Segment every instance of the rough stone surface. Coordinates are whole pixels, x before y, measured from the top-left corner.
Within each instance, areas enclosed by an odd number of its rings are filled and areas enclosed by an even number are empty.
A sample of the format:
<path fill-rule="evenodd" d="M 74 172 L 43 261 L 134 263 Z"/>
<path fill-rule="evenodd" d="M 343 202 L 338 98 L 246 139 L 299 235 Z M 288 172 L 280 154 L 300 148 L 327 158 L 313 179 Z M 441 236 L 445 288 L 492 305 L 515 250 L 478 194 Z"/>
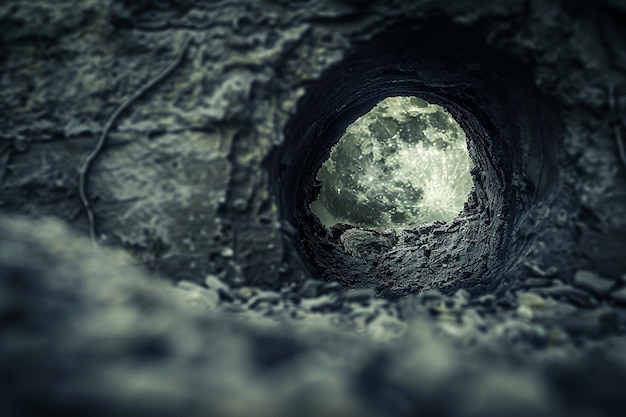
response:
<path fill-rule="evenodd" d="M 626 104 L 626 8 L 615 0 L 587 3 L 555 0 L 467 1 L 228 0 L 224 1 L 122 0 L 3 0 L 0 7 L 0 375 L 3 382 L 0 415 L 180 416 L 291 415 L 622 416 L 626 413 L 621 390 L 626 383 L 626 257 L 626 160 L 624 124 Z M 446 224 L 436 223 L 391 236 L 369 233 L 366 247 L 381 247 L 380 256 L 345 245 L 347 237 L 365 232 L 348 226 L 327 230 L 306 210 L 316 195 L 314 176 L 342 129 L 382 98 L 395 94 L 415 94 L 446 107 L 467 132 L 475 187 L 460 218 Z M 91 229 L 80 195 L 78 173 L 111 120 L 103 145 L 89 169 L 85 190 L 95 217 L 96 251 L 86 237 Z M 111 119 L 113 114 L 171 65 L 171 71 Z"/>
<path fill-rule="evenodd" d="M 7 217 L 0 220 L 0 285 L 2 289 L 0 301 L 0 371 L 3 376 L 3 400 L 0 407 L 3 417 L 49 414 L 114 416 L 122 413 L 140 416 L 209 415 L 352 415 L 356 416 L 413 415 L 418 410 L 428 410 L 429 414 L 464 416 L 534 415 L 543 416 L 586 416 L 589 409 L 596 415 L 619 415 L 624 411 L 620 388 L 626 380 L 625 339 L 622 333 L 626 320 L 623 309 L 605 306 L 582 310 L 571 304 L 527 292 L 502 296 L 473 296 L 463 289 L 450 296 L 431 290 L 395 302 L 374 297 L 373 290 L 342 291 L 322 283 L 317 297 L 300 298 L 297 288 L 275 292 L 246 287 L 233 289 L 214 282 L 211 288 L 182 280 L 177 287 L 139 270 L 125 252 L 91 248 L 87 241 L 58 221 Z"/>
<path fill-rule="evenodd" d="M 395 241 L 395 233 L 391 236 L 384 236 L 377 232 L 369 230 L 365 230 L 354 228 L 346 231 L 341 235 L 340 240 L 346 252 L 351 255 L 356 257 L 369 259 L 374 261 L 390 251 L 394 247 Z"/>
<path fill-rule="evenodd" d="M 615 281 L 608 279 L 604 279 L 600 277 L 596 274 L 592 272 L 588 271 L 578 271 L 574 276 L 574 283 L 579 286 L 583 288 L 587 289 L 597 294 L 607 294 L 615 285 Z"/>

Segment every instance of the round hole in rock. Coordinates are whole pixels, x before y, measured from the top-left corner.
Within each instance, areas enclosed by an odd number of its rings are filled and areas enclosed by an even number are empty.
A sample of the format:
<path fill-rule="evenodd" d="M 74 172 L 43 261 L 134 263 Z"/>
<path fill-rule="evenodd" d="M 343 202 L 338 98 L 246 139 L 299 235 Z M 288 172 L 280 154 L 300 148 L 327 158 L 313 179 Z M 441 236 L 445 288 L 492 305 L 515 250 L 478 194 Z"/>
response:
<path fill-rule="evenodd" d="M 310 84 L 285 128 L 285 141 L 266 161 L 277 200 L 284 232 L 285 258 L 293 261 L 299 271 L 288 276 L 309 277 L 336 282 L 346 288 L 373 288 L 379 296 L 397 297 L 430 289 L 450 292 L 463 288 L 475 294 L 493 293 L 513 282 L 515 274 L 525 274 L 524 253 L 532 250 L 533 240 L 526 232 L 535 220 L 533 212 L 549 205 L 557 189 L 559 149 L 563 134 L 559 113 L 544 110 L 554 108 L 552 101 L 536 89 L 527 66 L 488 45 L 470 29 L 441 17 L 416 26 L 412 21 L 400 22 L 354 45 L 349 53 Z M 386 232 L 346 226 L 326 228 L 310 207 L 322 192 L 317 174 L 348 127 L 387 97 L 417 97 L 445 108 L 459 124 L 467 136 L 467 149 L 475 166 L 471 171 L 473 187 L 459 216 L 444 224 L 436 223 Z"/>
<path fill-rule="evenodd" d="M 317 174 L 317 179 L 321 184 L 321 191 L 318 199 L 311 204 L 311 210 L 328 227 L 340 223 L 378 230 L 410 228 L 437 221 L 449 222 L 461 211 L 473 184 L 470 173 L 473 163 L 468 152 L 466 135 L 461 127 L 443 107 L 416 97 L 399 97 L 387 97 L 348 127 Z"/>

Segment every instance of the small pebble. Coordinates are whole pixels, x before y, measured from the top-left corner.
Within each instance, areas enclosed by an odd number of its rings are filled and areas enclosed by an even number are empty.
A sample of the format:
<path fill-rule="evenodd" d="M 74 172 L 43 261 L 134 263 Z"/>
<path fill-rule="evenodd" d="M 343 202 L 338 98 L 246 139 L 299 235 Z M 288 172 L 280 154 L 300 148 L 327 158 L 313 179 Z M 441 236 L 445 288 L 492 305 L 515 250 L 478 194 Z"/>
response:
<path fill-rule="evenodd" d="M 375 297 L 375 291 L 370 288 L 362 288 L 360 289 L 354 289 L 346 291 L 343 295 L 343 298 L 350 301 L 361 301 L 369 299 Z"/>
<path fill-rule="evenodd" d="M 615 283 L 614 281 L 602 278 L 593 272 L 581 270 L 576 273 L 574 277 L 574 284 L 582 288 L 584 288 L 601 295 L 606 294 L 614 287 Z"/>
<path fill-rule="evenodd" d="M 205 285 L 210 288 L 216 290 L 220 290 L 229 291 L 229 286 L 222 282 L 217 276 L 210 274 L 206 276 L 205 281 Z"/>
<path fill-rule="evenodd" d="M 611 297 L 615 300 L 622 303 L 626 304 L 626 287 L 617 290 L 612 293 L 611 292 Z"/>
<path fill-rule="evenodd" d="M 532 310 L 545 310 L 550 308 L 550 303 L 546 299 L 535 293 L 529 292 L 518 293 L 518 302 L 520 306 L 528 307 Z"/>
<path fill-rule="evenodd" d="M 312 298 L 317 296 L 318 294 L 318 282 L 311 280 L 307 280 L 303 285 L 299 292 L 299 294 L 303 297 L 308 298 Z"/>
<path fill-rule="evenodd" d="M 254 294 L 254 290 L 248 287 L 241 287 L 243 288 L 238 288 L 235 292 L 236 297 L 245 301 L 249 300 Z"/>

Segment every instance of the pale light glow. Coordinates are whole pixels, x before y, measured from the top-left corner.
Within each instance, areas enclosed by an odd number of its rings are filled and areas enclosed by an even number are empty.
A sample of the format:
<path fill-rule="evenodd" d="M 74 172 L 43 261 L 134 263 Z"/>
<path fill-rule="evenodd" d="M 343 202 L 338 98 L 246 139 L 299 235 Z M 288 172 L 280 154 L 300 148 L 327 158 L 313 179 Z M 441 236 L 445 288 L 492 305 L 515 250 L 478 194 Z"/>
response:
<path fill-rule="evenodd" d="M 326 226 L 341 223 L 382 230 L 390 228 L 401 229 L 418 226 L 438 220 L 449 221 L 459 213 L 473 185 L 469 172 L 473 165 L 468 153 L 465 133 L 459 125 L 443 107 L 429 103 L 417 97 L 389 97 L 382 101 L 369 112 L 350 125 L 316 176 L 323 186 L 319 199 L 310 205 L 312 210 Z"/>

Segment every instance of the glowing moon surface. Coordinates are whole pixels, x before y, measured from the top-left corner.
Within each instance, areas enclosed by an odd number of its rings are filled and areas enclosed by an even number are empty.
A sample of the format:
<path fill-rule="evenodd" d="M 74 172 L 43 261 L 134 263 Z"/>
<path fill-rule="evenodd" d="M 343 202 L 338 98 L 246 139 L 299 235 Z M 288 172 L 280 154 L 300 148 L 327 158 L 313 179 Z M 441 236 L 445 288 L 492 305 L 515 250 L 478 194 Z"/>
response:
<path fill-rule="evenodd" d="M 415 97 L 388 97 L 348 127 L 342 137 L 331 151 L 329 159 L 323 164 L 316 176 L 323 186 L 318 200 L 311 204 L 311 209 L 327 227 L 340 222 L 373 229 L 402 229 L 414 227 L 439 220 L 447 222 L 456 216 L 461 210 L 473 185 L 470 174 L 473 164 L 469 156 L 465 133 L 460 126 L 444 108 Z"/>

